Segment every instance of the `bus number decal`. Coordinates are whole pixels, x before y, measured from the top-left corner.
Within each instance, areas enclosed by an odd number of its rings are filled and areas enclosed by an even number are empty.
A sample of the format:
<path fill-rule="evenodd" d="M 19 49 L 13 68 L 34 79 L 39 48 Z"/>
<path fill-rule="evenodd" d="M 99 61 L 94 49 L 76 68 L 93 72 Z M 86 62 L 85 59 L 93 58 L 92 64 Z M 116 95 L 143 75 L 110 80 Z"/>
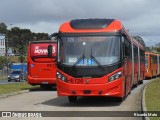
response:
<path fill-rule="evenodd" d="M 70 83 L 76 84 L 80 84 L 83 83 L 83 79 L 70 79 Z"/>

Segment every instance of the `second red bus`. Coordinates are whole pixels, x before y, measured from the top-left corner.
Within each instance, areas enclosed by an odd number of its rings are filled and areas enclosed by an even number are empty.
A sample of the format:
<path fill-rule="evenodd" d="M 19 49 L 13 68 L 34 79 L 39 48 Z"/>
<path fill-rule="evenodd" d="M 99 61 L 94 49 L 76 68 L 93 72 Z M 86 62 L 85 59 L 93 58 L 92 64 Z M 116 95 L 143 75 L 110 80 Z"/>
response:
<path fill-rule="evenodd" d="M 34 41 L 29 43 L 28 52 L 28 57 L 27 61 L 28 67 L 28 83 L 32 85 L 39 85 L 42 87 L 40 88 L 46 89 L 50 88 L 55 85 L 56 85 L 56 55 L 57 43 L 52 41 Z M 52 58 L 49 58 L 48 55 L 48 45 L 52 45 L 53 47 L 52 54 Z"/>

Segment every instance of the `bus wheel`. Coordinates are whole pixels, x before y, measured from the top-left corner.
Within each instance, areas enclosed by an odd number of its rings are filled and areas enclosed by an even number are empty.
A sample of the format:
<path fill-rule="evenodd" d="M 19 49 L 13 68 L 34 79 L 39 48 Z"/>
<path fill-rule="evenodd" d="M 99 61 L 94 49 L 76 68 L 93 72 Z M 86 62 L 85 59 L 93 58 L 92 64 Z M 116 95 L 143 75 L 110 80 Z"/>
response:
<path fill-rule="evenodd" d="M 151 79 L 153 79 L 153 70 L 152 73 Z"/>
<path fill-rule="evenodd" d="M 138 78 L 138 74 L 137 76 L 137 81 L 135 85 L 135 87 L 138 87 L 139 79 Z"/>
<path fill-rule="evenodd" d="M 141 80 L 140 79 L 139 84 L 143 84 L 143 80 Z"/>
<path fill-rule="evenodd" d="M 130 78 L 130 86 L 129 93 L 127 94 L 131 94 L 132 86 L 132 80 Z"/>
<path fill-rule="evenodd" d="M 158 77 L 158 73 L 156 69 L 156 77 Z"/>
<path fill-rule="evenodd" d="M 77 96 L 68 96 L 69 102 L 76 102 L 77 100 Z"/>
<path fill-rule="evenodd" d="M 126 99 L 126 95 L 122 96 L 124 97 L 118 97 L 117 100 L 118 102 L 122 102 Z"/>

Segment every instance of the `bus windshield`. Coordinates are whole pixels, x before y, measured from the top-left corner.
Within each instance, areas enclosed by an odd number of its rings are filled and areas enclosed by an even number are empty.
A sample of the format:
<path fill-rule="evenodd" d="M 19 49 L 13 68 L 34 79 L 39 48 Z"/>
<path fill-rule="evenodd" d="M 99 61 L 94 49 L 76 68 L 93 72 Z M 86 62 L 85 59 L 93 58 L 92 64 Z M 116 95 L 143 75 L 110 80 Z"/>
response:
<path fill-rule="evenodd" d="M 118 36 L 82 36 L 78 37 L 74 36 L 75 37 L 61 37 L 62 46 L 61 46 L 59 54 L 59 59 L 62 64 L 69 65 L 74 65 L 77 61 L 77 66 L 97 66 L 97 60 L 100 65 L 107 65 L 119 62 L 120 58 L 120 37 Z M 79 61 L 80 56 L 84 55 L 85 57 Z M 61 55 L 63 56 L 60 56 Z"/>

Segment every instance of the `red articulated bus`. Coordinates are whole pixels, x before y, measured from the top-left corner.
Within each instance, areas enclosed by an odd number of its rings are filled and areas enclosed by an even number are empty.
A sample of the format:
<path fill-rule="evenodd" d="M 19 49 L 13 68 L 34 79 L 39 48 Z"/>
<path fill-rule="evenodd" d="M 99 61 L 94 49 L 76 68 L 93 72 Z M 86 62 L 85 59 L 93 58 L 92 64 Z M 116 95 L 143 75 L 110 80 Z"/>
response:
<path fill-rule="evenodd" d="M 57 43 L 52 41 L 34 41 L 29 43 L 28 52 L 28 57 L 27 61 L 28 69 L 28 83 L 32 85 L 39 85 L 44 89 L 48 89 L 52 87 L 56 84 L 56 55 Z M 52 45 L 53 47 L 52 54 L 52 58 L 49 58 L 48 55 L 48 45 Z"/>
<path fill-rule="evenodd" d="M 145 78 L 150 78 L 155 77 L 160 74 L 160 55 L 155 53 L 147 52 L 145 52 L 145 67 L 146 69 L 145 74 Z"/>
<path fill-rule="evenodd" d="M 107 96 L 116 97 L 120 100 L 123 101 L 130 92 L 132 87 L 138 85 L 138 83 L 143 83 L 144 76 L 145 72 L 145 52 L 143 46 L 129 35 L 125 29 L 120 21 L 113 19 L 75 19 L 77 20 L 72 20 L 61 25 L 58 33 L 53 35 L 57 37 L 57 89 L 58 96 L 68 96 L 70 102 L 74 102 L 77 101 L 77 96 Z M 50 56 L 51 52 L 49 50 L 48 55 Z"/>

